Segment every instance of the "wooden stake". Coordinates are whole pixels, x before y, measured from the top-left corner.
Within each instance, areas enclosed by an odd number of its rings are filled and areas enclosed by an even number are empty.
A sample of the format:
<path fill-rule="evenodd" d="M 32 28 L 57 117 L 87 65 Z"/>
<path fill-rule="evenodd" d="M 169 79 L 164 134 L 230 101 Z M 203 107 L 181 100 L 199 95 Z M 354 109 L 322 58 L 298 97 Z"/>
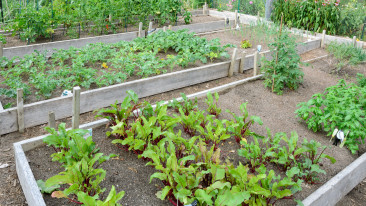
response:
<path fill-rule="evenodd" d="M 149 25 L 148 31 L 151 31 L 153 26 L 153 22 L 151 21 L 150 20 Z"/>
<path fill-rule="evenodd" d="M 235 10 L 235 26 L 238 25 L 238 10 Z"/>
<path fill-rule="evenodd" d="M 166 30 L 166 26 L 165 27 L 164 25 L 163 30 L 165 33 L 167 29 Z"/>
<path fill-rule="evenodd" d="M 17 89 L 17 106 L 18 124 L 18 129 L 20 133 L 24 133 L 24 127 L 25 129 L 24 120 L 24 104 L 23 93 L 23 89 L 21 88 L 19 89 Z"/>
<path fill-rule="evenodd" d="M 254 54 L 254 64 L 253 68 L 254 66 L 253 71 L 253 76 L 256 76 L 258 73 L 258 52 L 257 50 Z"/>
<path fill-rule="evenodd" d="M 168 28 L 170 30 L 172 30 L 172 25 L 169 25 Z"/>
<path fill-rule="evenodd" d="M 357 45 L 357 38 L 358 37 L 354 36 L 353 37 L 352 43 L 355 48 Z"/>
<path fill-rule="evenodd" d="M 0 42 L 0 57 L 3 57 L 3 52 L 4 46 L 2 42 Z"/>
<path fill-rule="evenodd" d="M 0 111 L 3 111 L 4 109 L 1 103 L 1 100 L 0 102 Z"/>
<path fill-rule="evenodd" d="M 112 14 L 109 14 L 109 22 L 112 23 Z"/>
<path fill-rule="evenodd" d="M 72 129 L 76 129 L 79 128 L 80 110 L 80 87 L 74 87 L 73 90 L 73 100 L 72 115 L 73 113 L 72 122 Z"/>
<path fill-rule="evenodd" d="M 233 75 L 233 74 L 235 63 L 237 51 L 237 47 L 236 49 L 235 47 L 233 53 L 230 66 L 228 74 L 228 77 L 232 77 Z"/>
<path fill-rule="evenodd" d="M 242 54 L 239 67 L 239 73 L 243 73 L 244 72 L 245 62 L 246 55 L 245 50 Z"/>
<path fill-rule="evenodd" d="M 54 112 L 50 111 L 48 114 L 49 118 L 48 127 L 52 128 L 56 128 L 55 117 L 55 116 Z"/>
<path fill-rule="evenodd" d="M 276 70 L 274 69 L 273 79 L 272 84 L 272 92 L 274 92 L 274 88 L 275 80 Z M 282 33 L 282 29 L 283 17 L 283 13 L 281 16 L 281 22 L 280 26 L 279 37 L 281 37 Z M 276 52 L 276 66 L 278 62 L 278 49 Z"/>
<path fill-rule="evenodd" d="M 323 30 L 322 34 L 321 43 L 321 48 L 324 48 L 325 44 L 325 42 L 326 30 Z"/>
<path fill-rule="evenodd" d="M 142 37 L 142 30 L 143 24 L 141 21 L 139 24 L 138 37 Z"/>

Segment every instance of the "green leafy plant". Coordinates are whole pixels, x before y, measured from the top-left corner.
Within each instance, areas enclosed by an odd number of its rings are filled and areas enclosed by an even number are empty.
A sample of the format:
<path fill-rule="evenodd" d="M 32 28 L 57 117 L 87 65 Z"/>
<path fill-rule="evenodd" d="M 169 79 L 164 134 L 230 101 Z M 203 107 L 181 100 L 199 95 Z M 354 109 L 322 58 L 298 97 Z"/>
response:
<path fill-rule="evenodd" d="M 240 46 L 240 47 L 244 49 L 249 48 L 253 47 L 252 46 L 252 45 L 249 40 L 245 40 L 245 39 L 241 41 Z"/>
<path fill-rule="evenodd" d="M 299 86 L 300 83 L 302 83 L 304 74 L 299 66 L 300 62 L 300 57 L 296 51 L 296 44 L 294 38 L 290 36 L 288 32 L 281 33 L 280 30 L 280 34 L 273 43 L 269 44 L 270 49 L 273 55 L 273 59 L 269 61 L 263 58 L 261 70 L 264 74 L 264 83 L 265 87 L 271 88 L 271 91 L 281 95 L 285 87 L 295 91 Z"/>
<path fill-rule="evenodd" d="M 245 140 L 246 142 L 246 138 L 252 135 L 254 135 L 254 133 L 249 130 L 252 125 L 256 122 L 260 125 L 264 124 L 263 123 L 259 117 L 255 116 L 250 116 L 249 118 L 249 113 L 247 110 L 247 103 L 244 103 L 240 105 L 240 109 L 242 116 L 238 116 L 234 113 L 228 110 L 225 111 L 229 113 L 233 116 L 233 120 L 228 122 L 227 130 L 233 134 L 236 141 L 239 144 L 241 140 Z"/>
<path fill-rule="evenodd" d="M 356 48 L 352 45 L 343 43 L 331 42 L 327 47 L 327 51 L 333 54 L 337 61 L 336 68 L 336 72 L 338 72 L 344 67 L 348 65 L 357 65 L 361 63 L 366 61 L 366 53 L 364 49 L 360 48 Z"/>
<path fill-rule="evenodd" d="M 365 119 L 365 111 L 366 101 L 365 103 L 366 92 L 365 87 L 360 87 L 352 83 L 348 84 L 343 80 L 340 80 L 337 85 L 329 87 L 322 93 L 314 94 L 308 102 L 302 102 L 296 106 L 301 107 L 296 111 L 297 117 L 299 117 L 305 121 L 309 128 L 316 132 L 321 130 L 326 132 L 329 137 L 336 127 L 337 128 L 349 134 L 345 143 L 348 148 L 354 154 L 358 149 L 358 144 L 364 143 L 364 135 L 366 131 L 364 125 L 366 124 Z"/>
<path fill-rule="evenodd" d="M 185 23 L 186 24 L 190 24 L 192 21 L 192 13 L 188 11 L 185 11 L 183 15 Z"/>
<path fill-rule="evenodd" d="M 215 116 L 218 117 L 220 115 L 221 111 L 221 110 L 217 105 L 219 98 L 219 96 L 217 92 L 214 95 L 215 99 L 215 103 L 213 97 L 210 91 L 209 93 L 208 91 L 207 95 L 207 99 L 205 101 L 208 107 L 207 110 L 210 114 Z"/>

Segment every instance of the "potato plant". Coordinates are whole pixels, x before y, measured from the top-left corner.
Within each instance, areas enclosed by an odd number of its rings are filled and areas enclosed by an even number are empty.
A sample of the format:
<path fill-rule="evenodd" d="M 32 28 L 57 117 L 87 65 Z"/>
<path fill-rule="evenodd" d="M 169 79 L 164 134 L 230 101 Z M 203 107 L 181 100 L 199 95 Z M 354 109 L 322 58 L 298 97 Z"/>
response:
<path fill-rule="evenodd" d="M 225 58 L 230 57 L 225 49 L 233 45 L 226 45 L 222 47 L 218 39 L 209 41 L 204 38 L 197 37 L 185 30 L 175 31 L 169 30 L 165 32 L 161 31 L 146 38 L 138 38 L 131 42 L 123 41 L 112 44 L 107 44 L 101 43 L 91 44 L 79 49 L 73 48 L 65 50 L 59 50 L 53 54 L 49 59 L 45 52 L 35 52 L 22 58 L 16 57 L 9 59 L 3 57 L 0 60 L 0 74 L 4 80 L 0 89 L 0 94 L 15 100 L 17 88 L 23 88 L 25 97 L 32 94 L 39 98 L 47 99 L 53 96 L 55 90 L 70 90 L 75 86 L 80 86 L 86 89 L 93 87 L 102 87 L 124 82 L 130 77 L 135 76 L 142 78 L 167 72 L 167 70 L 178 66 L 185 67 L 190 63 L 198 61 L 205 63 L 211 58 L 210 53 L 216 54 L 218 58 Z"/>
<path fill-rule="evenodd" d="M 199 109 L 196 101 L 190 100 L 184 95 L 180 103 L 177 99 L 171 103 L 172 112 L 178 110 L 178 114 L 171 114 L 168 110 L 168 105 L 158 104 L 155 110 L 151 110 L 151 106 L 147 103 L 140 108 L 139 116 L 134 117 L 130 112 L 131 118 L 126 121 L 116 120 L 117 124 L 111 127 L 112 131 L 107 134 L 116 138 L 111 142 L 119 147 L 125 146 L 121 149 L 134 151 L 139 157 L 148 161 L 147 165 L 153 166 L 157 171 L 150 177 L 150 181 L 154 179 L 160 180 L 163 186 L 156 196 L 162 200 L 167 199 L 174 205 L 186 205 L 198 201 L 198 205 L 271 205 L 284 198 L 289 199 L 295 193 L 300 190 L 302 182 L 316 183 L 319 173 L 324 173 L 319 164 L 326 158 L 334 162 L 333 158 L 324 154 L 325 147 L 314 141 L 300 143 L 294 131 L 288 139 L 285 133 L 277 133 L 273 137 L 268 129 L 268 137 L 263 137 L 249 130 L 248 123 L 253 124 L 257 122 L 262 123 L 258 117 L 249 117 L 245 104 L 241 105 L 241 111 L 244 115 L 239 117 L 233 113 L 234 120 L 220 119 Z M 238 151 L 239 156 L 245 157 L 236 166 L 221 155 L 220 143 L 234 137 L 241 139 L 241 147 Z M 282 177 L 273 171 L 266 168 L 268 164 L 278 165 L 287 174 Z M 130 91 L 124 102 L 131 102 L 131 96 L 136 96 Z M 135 103 L 129 105 L 123 102 L 126 111 L 130 111 Z M 253 143 L 245 139 L 253 136 Z M 190 110 L 183 110 L 184 106 L 189 106 Z"/>
<path fill-rule="evenodd" d="M 345 132 L 345 133 L 349 132 L 347 139 L 345 144 L 354 155 L 358 150 L 358 145 L 364 143 L 366 128 L 365 110 L 366 106 L 366 87 L 361 87 L 361 78 L 358 85 L 351 83 L 347 84 L 342 78 L 336 85 L 326 88 L 324 92 L 315 94 L 312 97 L 309 101 L 298 104 L 299 109 L 295 111 L 298 117 L 305 121 L 309 128 L 315 132 L 320 131 L 325 131 L 329 137 L 336 128 Z"/>

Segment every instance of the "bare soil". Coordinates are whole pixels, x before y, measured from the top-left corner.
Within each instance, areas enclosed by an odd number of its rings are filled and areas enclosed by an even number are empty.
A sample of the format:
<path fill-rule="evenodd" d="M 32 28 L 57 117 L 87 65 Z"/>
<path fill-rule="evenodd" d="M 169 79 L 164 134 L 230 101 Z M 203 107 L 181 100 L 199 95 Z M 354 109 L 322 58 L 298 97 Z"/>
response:
<path fill-rule="evenodd" d="M 325 161 L 322 169 L 326 170 L 327 175 L 322 175 L 320 181 L 324 183 L 356 159 L 359 155 L 351 155 L 348 149 L 331 146 L 328 137 L 323 133 L 314 133 L 307 129 L 306 125 L 295 117 L 296 106 L 299 102 L 306 101 L 315 93 L 323 92 L 325 88 L 335 84 L 345 76 L 332 74 L 323 69 L 325 65 L 322 59 L 304 67 L 304 82 L 297 91 L 287 91 L 281 96 L 277 96 L 264 87 L 262 81 L 250 82 L 224 92 L 220 94 L 219 106 L 224 109 L 229 109 L 237 113 L 240 104 L 247 101 L 249 114 L 260 116 L 265 126 L 270 128 L 273 132 L 286 132 L 297 131 L 301 139 L 306 138 L 315 140 L 331 147 L 325 152 L 336 158 L 337 162 L 333 165 Z M 120 155 L 120 160 L 113 160 L 104 164 L 103 168 L 110 167 L 112 172 L 107 172 L 111 183 L 117 186 L 118 191 L 125 189 L 126 193 L 122 203 L 126 205 L 165 205 L 169 203 L 158 200 L 154 195 L 157 189 L 155 182 L 148 184 L 148 176 L 152 173 L 151 168 L 144 166 L 145 162 L 137 159 L 135 155 L 116 149 L 103 134 L 107 130 L 102 127 L 92 132 L 94 137 L 101 137 L 97 146 L 105 145 L 109 153 L 116 153 Z M 14 161 L 12 143 L 45 133 L 42 126 L 26 129 L 26 134 L 13 133 L 1 136 L 0 141 L 0 163 L 7 163 L 11 166 L 0 169 L 0 205 L 27 205 L 17 178 Z M 252 74 L 250 70 L 246 74 L 236 75 L 231 78 L 225 78 L 178 90 L 146 98 L 150 102 L 172 99 L 178 97 L 180 92 L 190 94 L 236 80 Z M 366 200 L 366 189 L 364 181 L 348 194 L 338 205 L 363 205 Z M 37 176 L 47 172 L 53 166 L 48 154 L 39 154 L 35 152 L 36 158 L 29 158 L 32 167 L 40 169 L 36 174 L 36 178 L 45 178 L 45 176 Z M 309 186 L 303 183 L 303 191 L 295 195 L 295 199 L 304 199 L 322 184 Z M 323 50 L 319 49 L 302 55 L 302 59 L 306 60 L 328 54 Z M 234 155 L 230 151 L 238 149 L 236 144 L 229 140 L 231 147 L 223 148 L 227 155 Z M 93 121 L 93 113 L 82 114 L 81 123 Z M 255 132 L 265 134 L 265 127 L 256 126 L 252 128 Z M 280 201 L 278 205 L 295 205 L 292 201 Z M 63 120 L 70 126 L 71 118 Z M 117 163 L 124 166 L 118 168 L 114 167 Z M 354 76 L 349 76 L 347 81 L 352 81 Z M 231 118 L 225 114 L 222 118 Z M 355 69 L 362 71 L 362 66 Z M 37 161 L 43 157 L 43 162 Z M 51 164 L 43 164 L 44 161 Z"/>
<path fill-rule="evenodd" d="M 138 25 L 128 25 L 126 29 L 123 25 L 117 25 L 117 28 L 115 32 L 111 31 L 104 33 L 95 33 L 90 30 L 91 31 L 80 31 L 80 38 L 83 38 L 104 35 L 109 34 L 129 32 L 136 31 L 138 31 Z M 47 43 L 50 42 L 60 41 L 74 39 L 67 35 L 65 30 L 60 28 L 61 29 L 57 29 L 53 35 L 53 38 L 47 38 L 41 37 L 36 40 L 36 42 L 30 42 L 30 45 L 33 44 Z M 25 41 L 21 41 L 19 37 L 19 35 L 13 36 L 6 36 L 7 42 L 4 46 L 5 47 L 12 47 L 28 45 L 29 44 Z M 192 16 L 192 20 L 191 24 L 208 22 L 215 21 L 223 20 L 223 18 L 219 18 L 210 16 Z M 183 17 L 179 17 L 177 23 L 177 25 L 185 25 L 185 23 Z M 76 28 L 77 34 L 78 36 L 78 28 Z M 168 27 L 168 24 L 164 25 Z M 152 26 L 155 27 L 159 25 L 157 25 Z"/>

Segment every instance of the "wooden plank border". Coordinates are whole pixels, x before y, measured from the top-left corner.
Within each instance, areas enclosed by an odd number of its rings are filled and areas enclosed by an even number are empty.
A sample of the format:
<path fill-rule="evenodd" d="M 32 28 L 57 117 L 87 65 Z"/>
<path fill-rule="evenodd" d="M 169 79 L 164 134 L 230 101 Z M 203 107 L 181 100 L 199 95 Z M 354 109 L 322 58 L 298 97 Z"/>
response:
<path fill-rule="evenodd" d="M 137 80 L 92 90 L 82 92 L 80 98 L 80 113 L 85 113 L 108 106 L 117 100 L 121 102 L 124 99 L 126 90 L 134 90 L 141 98 L 193 85 L 225 77 L 228 75 L 230 65 L 231 61 L 227 61 L 218 63 L 161 75 L 144 79 Z M 47 123 L 48 121 L 48 111 L 54 111 L 56 120 L 72 116 L 72 97 L 59 97 L 52 99 L 24 105 L 24 112 L 25 128 L 31 127 Z M 18 131 L 17 116 L 17 111 L 16 107 L 0 111 L 0 134 L 6 134 L 11 132 Z M 320 47 L 321 39 L 306 42 L 298 46 L 299 53 L 309 51 Z M 245 56 L 244 66 L 244 70 L 252 69 L 254 65 L 254 54 Z M 238 73 L 241 57 L 235 59 L 233 70 L 234 73 Z M 261 53 L 268 59 L 272 58 L 271 51 Z"/>
<path fill-rule="evenodd" d="M 71 47 L 80 48 L 85 46 L 88 44 L 101 42 L 104 43 L 115 43 L 123 40 L 126 41 L 131 41 L 136 38 L 140 36 L 145 38 L 145 30 L 142 30 L 142 25 L 140 31 L 115 34 L 84 38 L 46 43 L 30 45 L 14 47 L 8 47 L 3 49 L 3 56 L 9 58 L 16 57 L 14 56 L 22 57 L 35 51 L 43 52 L 48 50 L 47 56 L 51 56 L 51 54 L 55 52 L 55 49 L 68 49 Z M 187 29 L 191 32 L 200 33 L 205 32 L 209 32 L 223 29 L 229 27 L 225 24 L 225 20 L 215 21 L 203 23 L 194 24 L 177 26 L 171 27 L 174 31 L 182 29 Z"/>

